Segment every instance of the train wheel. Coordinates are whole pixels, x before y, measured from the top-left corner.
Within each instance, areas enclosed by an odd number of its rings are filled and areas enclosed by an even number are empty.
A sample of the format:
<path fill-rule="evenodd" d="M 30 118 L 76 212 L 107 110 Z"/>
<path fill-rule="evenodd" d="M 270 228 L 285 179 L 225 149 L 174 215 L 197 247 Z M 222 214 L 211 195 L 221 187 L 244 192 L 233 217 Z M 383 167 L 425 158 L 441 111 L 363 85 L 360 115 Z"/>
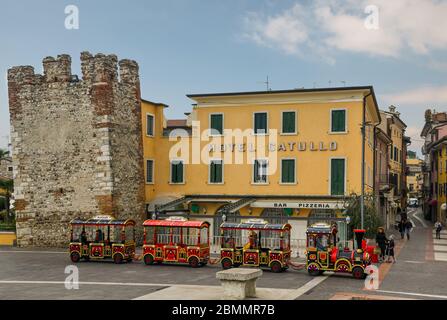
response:
<path fill-rule="evenodd" d="M 355 279 L 363 279 L 365 275 L 363 268 L 359 267 L 354 267 L 352 271 L 352 274 Z"/>
<path fill-rule="evenodd" d="M 280 263 L 276 261 L 272 262 L 272 263 L 270 267 L 272 272 L 277 273 L 283 272 L 282 271 L 282 267 Z"/>
<path fill-rule="evenodd" d="M 79 262 L 80 258 L 80 257 L 79 253 L 75 252 L 71 253 L 70 257 L 72 262 L 75 263 Z"/>
<path fill-rule="evenodd" d="M 189 259 L 189 263 L 190 267 L 195 268 L 199 267 L 199 260 L 195 257 L 193 257 Z"/>
<path fill-rule="evenodd" d="M 316 264 L 310 264 L 308 267 L 308 272 L 310 276 L 317 276 L 321 274 L 321 271 L 318 265 Z"/>
<path fill-rule="evenodd" d="M 230 259 L 223 259 L 221 263 L 222 264 L 222 268 L 225 269 L 230 269 L 232 267 L 232 263 Z"/>
<path fill-rule="evenodd" d="M 115 256 L 113 258 L 115 264 L 121 264 L 123 260 L 123 258 L 121 254 L 115 254 Z"/>
<path fill-rule="evenodd" d="M 147 265 L 152 265 L 154 261 L 153 257 L 151 256 L 153 255 L 148 254 L 144 256 L 144 263 Z"/>

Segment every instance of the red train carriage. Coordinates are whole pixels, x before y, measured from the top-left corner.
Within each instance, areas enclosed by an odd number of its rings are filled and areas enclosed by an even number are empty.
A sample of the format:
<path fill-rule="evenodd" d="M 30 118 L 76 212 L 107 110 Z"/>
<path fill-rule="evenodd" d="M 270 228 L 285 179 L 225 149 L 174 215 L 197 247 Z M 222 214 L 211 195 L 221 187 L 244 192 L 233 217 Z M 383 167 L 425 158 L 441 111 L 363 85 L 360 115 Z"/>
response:
<path fill-rule="evenodd" d="M 87 220 L 75 219 L 70 222 L 71 228 L 71 238 L 69 247 L 71 260 L 76 263 L 81 259 L 88 260 L 100 260 L 110 258 L 117 264 L 121 263 L 125 260 L 131 262 L 134 257 L 135 251 L 135 235 L 134 228 L 136 223 L 132 220 L 118 220 L 111 216 L 106 215 L 95 217 Z"/>
<path fill-rule="evenodd" d="M 154 262 L 159 263 L 169 263 L 188 264 L 194 268 L 208 264 L 210 254 L 209 235 L 209 223 L 205 221 L 190 221 L 183 218 L 172 217 L 165 220 L 147 220 L 143 223 L 144 229 L 144 242 L 143 249 L 144 261 L 146 265 L 152 265 Z"/>
<path fill-rule="evenodd" d="M 255 219 L 240 223 L 224 222 L 220 227 L 222 236 L 221 253 L 221 264 L 224 269 L 241 266 L 247 267 L 251 266 L 256 267 L 268 267 L 274 272 L 281 272 L 287 269 L 291 254 L 290 245 L 290 232 L 291 226 L 288 224 L 270 224 L 263 220 Z"/>
<path fill-rule="evenodd" d="M 318 223 L 307 228 L 307 261 L 306 265 L 309 275 L 316 276 L 321 274 L 325 271 L 331 271 L 343 273 L 351 273 L 356 279 L 361 279 L 366 277 L 366 269 L 371 263 L 371 256 L 363 250 L 362 241 L 366 230 L 354 230 L 356 241 L 356 247 L 358 248 L 353 250 L 336 248 L 336 239 L 330 225 L 325 223 Z"/>

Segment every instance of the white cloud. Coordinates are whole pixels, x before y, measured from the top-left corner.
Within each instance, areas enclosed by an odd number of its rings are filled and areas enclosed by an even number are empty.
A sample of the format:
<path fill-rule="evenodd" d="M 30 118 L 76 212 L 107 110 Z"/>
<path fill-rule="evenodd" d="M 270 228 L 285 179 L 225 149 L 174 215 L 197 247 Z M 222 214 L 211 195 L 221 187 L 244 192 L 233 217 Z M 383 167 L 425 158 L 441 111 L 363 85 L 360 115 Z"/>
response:
<path fill-rule="evenodd" d="M 247 29 L 246 36 L 257 43 L 266 46 L 279 49 L 288 54 L 303 53 L 303 49 L 311 49 L 318 48 L 317 52 L 324 55 L 335 50 L 357 52 L 383 56 L 398 57 L 409 52 L 420 55 L 427 55 L 433 50 L 447 50 L 447 1 L 429 0 L 420 1 L 410 0 L 375 0 L 371 2 L 364 0 L 355 1 L 351 0 L 317 0 L 306 6 L 297 4 L 288 10 L 274 16 L 266 16 L 259 13 L 251 13 L 245 20 Z M 365 8 L 371 4 L 377 6 L 379 10 L 379 29 L 366 29 L 365 22 L 370 13 L 365 13 Z"/>
<path fill-rule="evenodd" d="M 425 86 L 408 90 L 403 92 L 399 92 L 383 95 L 384 99 L 389 102 L 395 104 L 420 105 L 428 106 L 433 105 L 438 105 L 439 107 L 443 107 L 447 106 L 447 85 L 442 86 Z"/>
<path fill-rule="evenodd" d="M 245 21 L 247 29 L 245 36 L 251 39 L 257 43 L 269 47 L 278 48 L 289 54 L 297 54 L 300 50 L 300 46 L 308 40 L 308 31 L 307 27 L 303 21 L 304 20 L 302 15 L 304 11 L 301 5 L 297 4 L 293 7 L 280 15 L 270 17 L 266 17 L 261 14 L 255 13 L 251 13 L 246 16 Z"/>

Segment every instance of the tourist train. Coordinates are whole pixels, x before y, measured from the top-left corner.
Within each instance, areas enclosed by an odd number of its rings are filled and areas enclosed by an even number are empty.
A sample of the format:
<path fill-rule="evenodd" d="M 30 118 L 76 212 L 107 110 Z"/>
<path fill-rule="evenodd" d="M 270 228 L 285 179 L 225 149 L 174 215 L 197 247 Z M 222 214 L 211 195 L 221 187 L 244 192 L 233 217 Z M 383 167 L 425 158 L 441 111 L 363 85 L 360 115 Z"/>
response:
<path fill-rule="evenodd" d="M 276 273 L 282 272 L 295 265 L 291 263 L 291 251 L 290 240 L 291 226 L 287 224 L 273 224 L 261 219 L 248 219 L 239 223 L 224 221 L 220 226 L 220 257 L 213 261 L 210 257 L 210 224 L 205 221 L 189 220 L 183 217 L 170 217 L 162 220 L 147 220 L 143 222 L 144 236 L 141 258 L 146 265 L 161 264 L 183 264 L 195 268 L 207 265 L 209 263 L 220 263 L 223 269 L 242 266 L 246 267 L 267 268 Z M 354 230 L 355 239 L 352 250 L 346 247 L 338 246 L 336 224 L 316 223 L 307 228 L 306 253 L 306 263 L 301 265 L 312 276 L 317 276 L 327 271 L 352 274 L 354 278 L 361 279 L 365 278 L 368 272 L 368 266 L 377 261 L 374 246 L 367 246 L 364 238 L 365 230 Z M 71 221 L 71 236 L 69 248 L 71 261 L 77 263 L 82 259 L 87 261 L 111 258 L 117 265 L 125 261 L 131 262 L 135 257 L 135 222 L 131 220 L 118 220 L 110 216 L 97 216 L 88 220 L 76 219 Z"/>

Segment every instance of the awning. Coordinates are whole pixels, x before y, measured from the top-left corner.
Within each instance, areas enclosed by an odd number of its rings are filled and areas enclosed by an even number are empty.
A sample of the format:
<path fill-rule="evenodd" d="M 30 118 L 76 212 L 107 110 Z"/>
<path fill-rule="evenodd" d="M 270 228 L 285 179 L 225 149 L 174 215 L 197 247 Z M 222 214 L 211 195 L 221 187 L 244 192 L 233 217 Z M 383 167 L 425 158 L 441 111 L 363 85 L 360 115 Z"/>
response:
<path fill-rule="evenodd" d="M 254 198 L 244 198 L 235 202 L 229 203 L 220 208 L 218 212 L 221 213 L 234 213 L 238 211 L 240 209 L 252 203 L 257 200 Z"/>

